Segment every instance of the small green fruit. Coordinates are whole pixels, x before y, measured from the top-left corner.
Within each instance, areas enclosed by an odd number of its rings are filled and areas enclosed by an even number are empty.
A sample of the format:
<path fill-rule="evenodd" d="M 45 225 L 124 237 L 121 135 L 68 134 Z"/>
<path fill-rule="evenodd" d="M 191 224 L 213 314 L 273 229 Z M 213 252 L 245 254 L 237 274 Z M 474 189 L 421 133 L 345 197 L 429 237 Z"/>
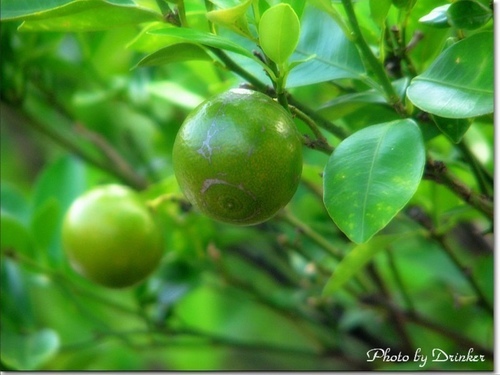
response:
<path fill-rule="evenodd" d="M 302 142 L 292 118 L 283 108 L 267 96 L 261 93 L 244 89 L 235 89 L 219 95 L 201 104 L 188 116 L 178 132 L 173 149 L 173 166 L 178 183 L 189 201 L 203 213 L 217 220 L 238 225 L 252 225 L 268 220 L 287 204 L 293 196 L 299 183 L 302 169 Z"/>
<path fill-rule="evenodd" d="M 70 207 L 63 221 L 62 238 L 63 246 L 71 265 L 78 273 L 95 282 L 108 287 L 117 288 L 130 286 L 139 282 L 149 275 L 158 265 L 163 253 L 163 242 L 161 232 L 150 212 L 134 191 L 121 185 L 106 185 L 95 189 L 79 197 Z"/>

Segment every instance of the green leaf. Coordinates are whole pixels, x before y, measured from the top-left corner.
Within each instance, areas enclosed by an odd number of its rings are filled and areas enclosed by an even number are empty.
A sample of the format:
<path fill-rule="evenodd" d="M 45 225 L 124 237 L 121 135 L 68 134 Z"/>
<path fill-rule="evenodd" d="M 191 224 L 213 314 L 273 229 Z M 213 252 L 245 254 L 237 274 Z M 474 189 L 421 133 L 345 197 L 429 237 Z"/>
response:
<path fill-rule="evenodd" d="M 447 13 L 450 23 L 456 28 L 472 30 L 479 28 L 486 24 L 493 16 L 492 11 L 486 7 L 475 1 L 467 0 L 453 2 L 448 9 Z"/>
<path fill-rule="evenodd" d="M 207 13 L 207 18 L 212 22 L 216 24 L 221 25 L 234 31 L 246 37 L 252 38 L 251 32 L 250 32 L 246 15 L 247 10 L 251 4 L 252 4 L 253 0 L 247 0 L 233 7 L 215 10 L 211 11 Z"/>
<path fill-rule="evenodd" d="M 450 27 L 448 19 L 447 11 L 451 4 L 447 4 L 433 9 L 432 11 L 419 19 L 419 22 L 424 24 L 438 28 L 446 28 Z"/>
<path fill-rule="evenodd" d="M 1 338 L 1 348 L 2 360 L 9 366 L 19 370 L 35 370 L 57 352 L 59 348 L 59 337 L 56 332 L 50 329 L 43 329 L 33 333 L 27 334 L 16 333 L 9 330 L 2 330 Z"/>
<path fill-rule="evenodd" d="M 409 235 L 406 233 L 401 233 L 399 234 L 383 235 L 377 236 L 365 243 L 355 246 L 340 262 L 336 267 L 323 289 L 322 296 L 328 296 L 333 294 L 338 291 L 341 287 L 359 272 L 379 251 L 383 250 L 392 243 Z"/>
<path fill-rule="evenodd" d="M 366 72 L 357 48 L 345 35 L 340 26 L 327 14 L 314 7 L 308 6 L 304 12 L 301 23 L 301 36 L 295 52 L 290 60 L 303 60 L 313 55 L 315 57 L 294 69 L 290 74 L 287 80 L 287 87 L 296 87 L 345 78 L 361 79 Z"/>
<path fill-rule="evenodd" d="M 259 27 L 259 42 L 262 49 L 267 56 L 273 61 L 278 64 L 282 64 L 286 62 L 292 54 L 297 46 L 300 34 L 300 22 L 294 10 L 289 4 L 282 3 L 272 7 L 265 11 L 260 20 Z"/>
<path fill-rule="evenodd" d="M 329 15 L 333 19 L 337 25 L 341 27 L 345 35 L 350 35 L 350 30 L 344 21 L 343 17 L 336 8 L 332 6 L 332 1 L 328 0 L 309 0 L 306 2 L 324 13 Z"/>
<path fill-rule="evenodd" d="M 389 108 L 389 106 L 385 97 L 377 90 L 372 89 L 365 91 L 360 91 L 341 95 L 322 105 L 317 111 L 324 116 L 331 120 L 343 117 L 355 111 L 358 111 L 367 104 L 378 104 Z M 394 88 L 398 94 L 402 97 L 409 83 L 409 78 L 403 78 L 392 82 Z"/>
<path fill-rule="evenodd" d="M 151 95 L 166 101 L 167 102 L 178 105 L 188 110 L 192 110 L 207 98 L 203 97 L 174 82 L 170 81 L 159 81 L 151 83 L 147 86 L 148 91 Z"/>
<path fill-rule="evenodd" d="M 148 55 L 139 61 L 136 67 L 153 66 L 164 65 L 170 63 L 197 60 L 212 60 L 212 59 L 203 48 L 195 44 L 187 43 L 179 43 L 161 49 L 153 53 Z"/>
<path fill-rule="evenodd" d="M 60 245 L 58 229 L 66 210 L 74 200 L 77 197 L 85 191 L 86 187 L 86 169 L 84 163 L 78 159 L 70 156 L 66 156 L 57 160 L 52 164 L 45 168 L 39 177 L 33 191 L 33 212 L 31 224 L 31 228 L 36 239 L 44 245 L 51 245 L 42 254 L 48 256 L 48 259 L 51 264 L 59 264 L 62 260 L 62 251 Z"/>
<path fill-rule="evenodd" d="M 59 223 L 62 212 L 61 211 L 60 205 L 56 198 L 52 198 L 47 200 L 41 205 L 37 209 L 33 216 L 31 228 L 34 240 L 41 249 L 46 249 L 51 243 L 55 236 L 59 235 Z"/>
<path fill-rule="evenodd" d="M 33 240 L 28 230 L 19 220 L 8 213 L 2 212 L 0 216 L 0 227 L 2 235 L 0 237 L 0 243 L 2 251 L 8 249 L 19 252 L 32 258 L 35 258 L 35 248 Z"/>
<path fill-rule="evenodd" d="M 3 0 L 0 5 L 1 12 L 0 13 L 1 20 L 25 19 L 26 17 L 38 15 L 55 8 L 60 8 L 72 2 L 74 0 L 58 0 L 36 1 Z"/>
<path fill-rule="evenodd" d="M 326 13 L 312 6 L 307 5 L 302 16 L 300 37 L 298 46 L 289 61 L 306 61 L 297 66 L 289 73 L 286 84 L 287 88 L 311 85 L 317 83 L 347 78 L 356 79 L 364 79 L 366 72 L 357 48 L 345 35 L 340 26 Z M 240 54 L 229 53 L 230 57 L 244 69 L 257 77 L 263 82 L 268 82 L 269 78 L 263 70 L 261 65 L 254 59 L 242 58 Z M 255 44 L 247 39 L 234 34 L 227 33 L 226 37 L 231 39 L 235 44 L 244 47 L 248 52 L 256 48 Z"/>
<path fill-rule="evenodd" d="M 470 127 L 471 123 L 471 119 L 454 119 L 446 118 L 434 115 L 432 118 L 437 126 L 445 136 L 449 138 L 453 143 L 459 143 L 462 138 Z"/>
<path fill-rule="evenodd" d="M 392 219 L 406 204 L 416 191 L 421 179 L 425 162 L 425 150 L 420 130 L 412 120 L 406 119 L 371 126 L 358 131 L 340 143 L 328 160 L 324 173 L 324 202 L 329 214 L 337 225 L 353 242 L 360 243 L 366 242 L 376 233 L 386 226 Z"/>
<path fill-rule="evenodd" d="M 407 95 L 414 105 L 425 111 L 442 117 L 453 118 L 467 118 L 492 113 L 494 109 L 493 60 L 493 32 L 482 32 L 473 35 L 444 50 L 425 72 L 413 79 L 407 91 Z"/>
<path fill-rule="evenodd" d="M 138 6 L 131 0 L 114 1 L 108 0 L 77 0 L 69 2 L 55 1 L 48 1 L 42 6 L 31 8 L 27 6 L 22 6 L 22 1 L 18 7 L 9 0 L 6 9 L 7 15 L 3 15 L 3 20 L 25 20 L 19 30 L 26 31 L 94 31 L 111 29 L 122 26 L 161 20 L 161 15 L 148 8 Z M 2 3 L 2 11 L 4 7 Z"/>
<path fill-rule="evenodd" d="M 6 181 L 2 181 L 2 183 L 0 186 L 0 206 L 2 214 L 7 213 L 13 216 L 17 219 L 24 223 L 28 223 L 30 214 L 30 211 L 27 200 L 23 194 L 16 187 L 16 186 Z"/>
<path fill-rule="evenodd" d="M 369 5 L 370 3 L 370 10 L 372 18 L 379 27 L 383 27 L 385 21 L 387 17 L 389 10 L 391 6 L 391 0 L 370 0 Z"/>
<path fill-rule="evenodd" d="M 237 54 L 255 59 L 251 52 L 232 41 L 223 37 L 213 34 L 200 31 L 195 29 L 167 27 L 162 29 L 156 29 L 149 32 L 152 34 L 178 38 L 178 40 L 190 43 L 200 44 L 205 46 L 217 48 L 233 52 Z"/>

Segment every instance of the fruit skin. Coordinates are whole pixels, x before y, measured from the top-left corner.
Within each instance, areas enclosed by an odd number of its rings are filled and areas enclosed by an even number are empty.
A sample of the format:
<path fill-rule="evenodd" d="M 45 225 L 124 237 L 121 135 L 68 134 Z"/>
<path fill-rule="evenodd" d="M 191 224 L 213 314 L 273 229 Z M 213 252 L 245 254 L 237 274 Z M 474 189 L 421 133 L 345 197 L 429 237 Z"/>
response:
<path fill-rule="evenodd" d="M 163 253 L 163 240 L 161 232 L 149 210 L 134 191 L 124 186 L 112 184 L 98 187 L 86 193 L 73 202 L 63 220 L 62 237 L 63 247 L 69 259 L 71 265 L 78 273 L 91 280 L 106 287 L 119 288 L 130 286 L 135 284 L 142 280 L 152 272 L 159 263 Z"/>
<path fill-rule="evenodd" d="M 291 117 L 283 108 L 267 96 L 261 93 L 244 89 L 232 89 L 201 104 L 186 118 L 177 135 L 173 149 L 173 165 L 176 178 L 187 199 L 202 212 L 213 219 L 239 225 L 253 225 L 267 220 L 273 216 L 291 200 L 299 184 L 302 170 L 302 145 L 301 138 Z"/>

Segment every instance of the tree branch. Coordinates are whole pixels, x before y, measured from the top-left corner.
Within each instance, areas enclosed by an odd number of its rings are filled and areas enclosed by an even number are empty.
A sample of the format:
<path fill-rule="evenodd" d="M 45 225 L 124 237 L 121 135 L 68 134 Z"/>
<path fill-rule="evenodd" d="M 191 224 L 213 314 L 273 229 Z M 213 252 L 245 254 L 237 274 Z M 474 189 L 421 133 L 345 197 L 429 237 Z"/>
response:
<path fill-rule="evenodd" d="M 432 180 L 449 188 L 453 193 L 478 210 L 491 220 L 493 220 L 494 206 L 491 199 L 481 194 L 475 192 L 461 181 L 451 174 L 446 166 L 443 162 L 433 160 L 429 158 L 426 164 L 424 175 L 424 178 Z"/>

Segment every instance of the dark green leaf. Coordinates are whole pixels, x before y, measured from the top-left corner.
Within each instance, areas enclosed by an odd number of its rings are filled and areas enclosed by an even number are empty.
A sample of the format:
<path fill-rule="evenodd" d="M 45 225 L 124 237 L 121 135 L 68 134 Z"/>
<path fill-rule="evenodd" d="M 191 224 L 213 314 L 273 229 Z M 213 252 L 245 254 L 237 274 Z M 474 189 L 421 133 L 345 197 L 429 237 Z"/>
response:
<path fill-rule="evenodd" d="M 46 249 L 51 243 L 55 235 L 59 235 L 59 226 L 58 226 L 61 216 L 61 208 L 59 203 L 56 198 L 46 200 L 41 206 L 39 206 L 33 216 L 31 227 L 34 239 L 41 249 Z"/>
<path fill-rule="evenodd" d="M 486 24 L 493 16 L 492 11 L 486 7 L 475 1 L 469 0 L 463 0 L 452 3 L 448 9 L 447 14 L 450 22 L 454 27 L 458 28 L 471 30 L 479 28 Z"/>
<path fill-rule="evenodd" d="M 448 19 L 447 11 L 451 4 L 447 4 L 433 9 L 431 12 L 424 16 L 419 19 L 419 22 L 428 25 L 439 28 L 446 28 L 450 27 Z"/>
<path fill-rule="evenodd" d="M 193 43 L 221 49 L 233 52 L 254 59 L 253 54 L 248 50 L 242 47 L 236 43 L 223 37 L 193 29 L 183 28 L 166 27 L 162 29 L 158 29 L 150 31 L 151 34 L 178 38 L 178 40 L 184 41 L 189 43 Z"/>
<path fill-rule="evenodd" d="M 41 14 L 52 9 L 60 8 L 72 2 L 74 0 L 58 0 L 36 1 L 5 0 L 0 3 L 1 14 L 0 12 L 1 20 L 24 19 L 30 16 L 36 16 L 37 14 Z"/>
<path fill-rule="evenodd" d="M 305 10 L 301 22 L 301 36 L 295 52 L 290 60 L 303 60 L 315 54 L 315 57 L 295 68 L 290 74 L 287 81 L 287 87 L 295 87 L 344 78 L 360 79 L 365 73 L 365 69 L 356 46 L 347 38 L 342 30 L 334 20 L 325 13 L 309 5 Z"/>
<path fill-rule="evenodd" d="M 5 250 L 10 250 L 21 253 L 30 257 L 31 258 L 35 258 L 35 251 L 33 239 L 27 228 L 16 218 L 6 212 L 2 212 L 0 216 L 0 227 L 1 231 L 0 242 L 2 251 Z"/>
<path fill-rule="evenodd" d="M 412 120 L 404 119 L 371 126 L 359 131 L 342 141 L 329 158 L 324 174 L 324 202 L 328 212 L 337 225 L 353 242 L 360 243 L 366 242 L 376 233 L 387 225 L 392 219 L 406 204 L 416 191 L 421 179 L 425 162 L 425 149 L 419 128 Z"/>
<path fill-rule="evenodd" d="M 148 55 L 138 62 L 137 66 L 154 66 L 163 65 L 176 62 L 199 60 L 212 60 L 212 59 L 203 48 L 195 44 L 189 43 L 179 43 L 161 49 L 153 53 Z"/>
<path fill-rule="evenodd" d="M 350 93 L 339 96 L 321 106 L 317 111 L 328 118 L 328 119 L 333 120 L 344 116 L 363 107 L 367 104 L 378 104 L 388 106 L 386 98 L 377 90 L 372 89 L 365 91 L 359 91 L 354 93 Z M 406 89 L 409 83 L 409 79 L 405 78 L 393 82 L 393 86 L 399 95 L 403 96 Z"/>
<path fill-rule="evenodd" d="M 57 352 L 59 345 L 59 337 L 57 333 L 50 329 L 44 329 L 30 334 L 28 333 L 23 334 L 2 330 L 1 341 L 1 347 L 2 359 L 7 365 L 20 370 L 35 370 Z"/>
<path fill-rule="evenodd" d="M 34 305 L 30 297 L 29 288 L 26 282 L 26 275 L 21 268 L 18 262 L 5 256 L 0 263 L 0 291 L 2 311 L 1 317 L 2 329 L 2 334 L 9 326 L 12 330 L 29 329 L 37 325 L 33 307 Z M 36 258 L 24 253 L 23 256 L 27 256 L 33 260 Z M 15 255 L 21 255 L 17 252 L 13 254 L 15 260 Z"/>
<path fill-rule="evenodd" d="M 444 50 L 425 72 L 413 79 L 407 92 L 408 98 L 418 107 L 425 111 L 442 117 L 453 118 L 467 118 L 492 113 L 494 108 L 493 61 L 493 32 L 481 32 L 473 35 Z"/>
<path fill-rule="evenodd" d="M 111 29 L 117 27 L 151 21 L 156 21 L 161 20 L 161 15 L 148 8 L 140 7 L 130 0 L 117 1 L 93 0 L 76 0 L 71 2 L 63 1 L 51 1 L 44 3 L 44 6 L 36 6 L 33 8 L 21 5 L 26 2 L 9 3 L 5 6 L 7 14 L 3 16 L 5 20 L 24 20 L 25 22 L 20 26 L 20 30 L 29 31 L 91 31 Z"/>
<path fill-rule="evenodd" d="M 30 212 L 27 200 L 15 186 L 3 181 L 0 187 L 0 198 L 1 210 L 2 214 L 8 214 L 14 217 L 23 223 L 28 223 L 29 219 Z"/>
<path fill-rule="evenodd" d="M 34 188 L 33 201 L 33 213 L 31 227 L 38 240 L 42 240 L 45 245 L 52 245 L 47 249 L 49 260 L 53 263 L 57 263 L 61 261 L 61 253 L 60 244 L 57 240 L 58 236 L 57 228 L 61 222 L 66 210 L 74 200 L 78 196 L 84 192 L 86 187 L 86 170 L 84 164 L 80 161 L 72 157 L 66 157 L 60 159 L 45 169 L 38 179 Z"/>
<path fill-rule="evenodd" d="M 432 117 L 436 125 L 441 131 L 444 135 L 448 137 L 451 141 L 455 143 L 459 143 L 462 138 L 469 128 L 471 124 L 471 119 L 455 119 L 445 118 L 434 115 Z"/>

